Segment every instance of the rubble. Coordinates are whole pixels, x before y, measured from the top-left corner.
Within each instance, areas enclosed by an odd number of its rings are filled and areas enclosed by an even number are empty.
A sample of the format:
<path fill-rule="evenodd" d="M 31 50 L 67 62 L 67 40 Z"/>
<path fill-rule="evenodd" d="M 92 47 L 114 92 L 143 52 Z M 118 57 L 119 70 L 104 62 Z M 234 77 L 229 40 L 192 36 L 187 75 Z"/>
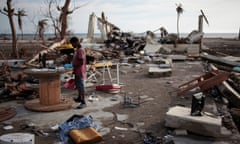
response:
<path fill-rule="evenodd" d="M 127 143 L 129 138 L 133 135 L 146 143 L 152 143 L 156 142 L 171 143 L 178 141 L 179 135 L 190 139 L 193 132 L 194 136 L 228 137 L 239 133 L 233 123 L 233 118 L 239 119 L 239 81 L 238 70 L 232 69 L 239 66 L 238 62 L 232 58 L 222 58 L 201 52 L 206 50 L 204 46 L 200 50 L 199 43 L 203 34 L 202 32 L 195 31 L 189 35 L 186 39 L 180 39 L 178 44 L 174 38 L 168 45 L 159 39 L 150 31 L 146 31 L 148 35 L 141 37 L 135 36 L 131 33 L 122 32 L 118 27 L 99 18 L 98 20 L 109 27 L 109 35 L 105 35 L 101 44 L 93 47 L 83 42 L 94 41 L 90 36 L 82 41 L 86 47 L 86 51 L 88 58 L 88 82 L 92 83 L 87 87 L 93 91 L 88 98 L 88 102 L 89 106 L 83 110 L 73 110 L 74 102 L 67 106 L 68 110 L 60 112 L 48 113 L 60 108 L 55 107 L 50 110 L 48 102 L 67 104 L 70 99 L 76 95 L 72 90 L 74 90 L 74 84 L 68 86 L 69 82 L 73 82 L 70 62 L 71 54 L 67 54 L 60 49 L 66 45 L 65 40 L 60 42 L 55 43 L 36 54 L 29 60 L 26 63 L 27 68 L 35 68 L 38 72 L 47 70 L 47 73 L 57 73 L 60 68 L 66 70 L 69 75 L 61 75 L 60 86 L 56 89 L 52 88 L 49 92 L 49 99 L 40 101 L 35 99 L 29 103 L 24 101 L 25 105 L 29 104 L 33 107 L 39 107 L 43 102 L 45 106 L 38 109 L 38 119 L 45 119 L 53 125 L 51 128 L 53 132 L 51 133 L 42 129 L 25 129 L 21 131 L 29 131 L 39 137 L 49 137 L 58 132 L 59 128 L 58 123 L 63 121 L 68 116 L 74 114 L 91 114 L 97 119 L 100 126 L 99 135 L 110 138 L 103 141 L 109 142 L 112 140 L 122 143 Z M 205 100 L 211 97 L 218 102 L 222 100 L 226 102 L 218 104 L 217 112 L 209 113 L 200 111 L 198 116 L 191 115 L 191 110 L 189 104 L 189 93 L 197 93 L 202 92 L 206 95 Z M 24 79 L 15 79 L 9 84 L 3 79 L 0 84 L 4 86 L 7 84 L 7 89 L 12 94 L 20 95 L 20 93 L 15 93 L 15 89 L 21 88 L 23 94 L 32 95 L 38 93 L 37 97 L 41 99 L 41 93 L 35 89 L 39 87 L 41 79 L 36 75 L 30 79 L 35 83 L 24 83 L 25 88 L 29 86 L 34 93 L 26 93 L 30 89 L 25 89 L 18 84 Z M 211 64 L 219 66 L 227 66 L 227 69 L 211 70 L 198 69 L 192 72 L 192 75 L 188 75 L 187 71 L 192 70 L 193 65 L 199 68 L 202 61 L 207 68 Z M 2 64 L 1 78 L 13 79 L 9 68 Z M 54 94 L 61 88 L 66 92 L 59 102 L 59 97 L 52 99 Z M 79 141 L 80 130 L 76 130 L 71 132 L 70 136 L 76 141 Z M 123 76 L 127 82 L 122 83 L 111 76 L 113 70 L 116 77 Z M 47 53 L 46 59 L 47 63 L 42 63 L 40 57 L 42 53 Z M 143 137 L 143 133 L 152 129 L 156 135 L 161 135 L 155 137 L 148 133 Z M 224 106 L 229 106 L 234 117 L 232 118 L 227 109 L 220 109 Z M 105 82 L 104 72 L 108 73 L 110 84 Z M 213 94 L 217 87 L 222 94 L 217 97 Z M 170 129 L 174 129 L 174 136 L 163 132 Z M 165 125 L 162 124 L 162 115 L 170 108 L 165 117 Z M 23 111 L 27 114 L 18 117 L 13 120 L 25 118 L 29 111 Z M 171 94 L 172 90 L 179 90 L 176 96 Z M 196 82 L 193 87 L 189 86 L 192 81 L 191 78 Z M 54 118 L 55 114 L 62 116 L 57 120 Z M 181 85 L 179 84 L 189 80 L 188 83 Z M 149 80 L 149 76 L 158 78 Z M 137 79 L 136 83 L 132 82 L 131 79 Z M 22 106 L 17 112 L 22 112 Z M 185 85 L 187 89 L 180 89 Z M 30 114 L 29 119 L 35 117 Z M 48 86 L 41 91 L 45 92 Z M 136 118 L 127 115 L 133 114 Z M 115 106 L 113 109 L 113 105 L 120 105 L 120 107 Z M 175 105 L 181 105 L 186 107 L 180 107 Z M 205 106 L 205 108 L 211 108 L 211 106 Z M 88 132 L 81 132 L 82 135 Z M 115 111 L 121 111 L 117 114 Z M 120 69 L 116 70 L 119 65 Z M 0 113 L 5 114 L 2 110 Z M 48 112 L 43 114 L 42 111 Z M 106 29 L 102 26 L 102 30 Z M 193 63 L 197 60 L 197 64 Z"/>

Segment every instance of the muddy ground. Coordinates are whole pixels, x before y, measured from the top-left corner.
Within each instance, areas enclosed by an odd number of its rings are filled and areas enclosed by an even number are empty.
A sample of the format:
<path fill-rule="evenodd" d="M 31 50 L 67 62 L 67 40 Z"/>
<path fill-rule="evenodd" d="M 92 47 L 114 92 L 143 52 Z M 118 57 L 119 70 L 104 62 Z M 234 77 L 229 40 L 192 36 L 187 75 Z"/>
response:
<path fill-rule="evenodd" d="M 140 64 L 133 63 L 129 66 L 120 66 L 120 81 L 123 85 L 120 95 L 121 95 L 122 99 L 119 99 L 120 103 L 112 107 L 105 108 L 104 111 L 120 114 L 128 115 L 128 119 L 124 121 L 119 121 L 113 118 L 113 119 L 103 121 L 103 126 L 110 128 L 112 130 L 108 134 L 103 136 L 103 140 L 100 144 L 138 144 L 144 143 L 144 138 L 148 132 L 154 136 L 160 138 L 160 139 L 169 134 L 173 134 L 173 130 L 165 127 L 164 124 L 165 118 L 165 114 L 170 107 L 178 105 L 189 107 L 191 106 L 191 96 L 193 91 L 181 96 L 177 96 L 175 92 L 178 86 L 183 83 L 195 78 L 203 74 L 204 70 L 201 59 L 194 59 L 196 60 L 177 61 L 173 63 L 172 73 L 170 76 L 156 77 L 149 77 L 148 72 L 148 63 Z M 230 45 L 234 44 L 237 48 L 234 47 L 235 52 L 231 52 L 228 54 L 234 54 L 239 53 L 236 56 L 240 53 L 238 49 L 240 46 L 239 41 L 234 41 L 233 43 L 229 43 L 229 41 L 217 41 L 213 39 L 204 42 L 206 45 L 220 51 Z M 199 141 L 204 140 L 208 140 L 212 142 L 222 142 L 231 144 L 235 144 L 239 143 L 239 139 L 230 137 L 223 139 L 217 139 L 209 137 L 203 137 L 199 135 L 188 133 L 188 137 L 194 138 Z M 57 141 L 56 133 L 50 132 L 48 137 L 42 137 L 40 136 L 36 138 L 36 143 L 41 144 L 52 144 Z M 139 96 L 144 97 L 140 101 L 139 106 L 133 107 L 124 106 L 122 102 L 125 94 L 132 97 L 135 104 L 137 101 Z M 206 105 L 204 111 L 212 112 L 216 112 L 216 102 L 213 97 L 209 96 L 206 99 Z M 88 88 L 86 92 L 90 93 L 94 92 L 94 87 L 92 88 Z M 114 95 L 101 93 L 105 97 L 111 98 Z M 120 130 L 115 128 L 117 127 L 128 128 L 128 130 Z M 137 125 L 137 130 L 129 130 Z M 0 134 L 7 133 L 1 129 Z M 230 51 L 222 51 L 222 52 L 226 54 Z M 114 68 L 112 73 L 115 73 Z M 75 95 L 71 95 L 72 98 Z"/>

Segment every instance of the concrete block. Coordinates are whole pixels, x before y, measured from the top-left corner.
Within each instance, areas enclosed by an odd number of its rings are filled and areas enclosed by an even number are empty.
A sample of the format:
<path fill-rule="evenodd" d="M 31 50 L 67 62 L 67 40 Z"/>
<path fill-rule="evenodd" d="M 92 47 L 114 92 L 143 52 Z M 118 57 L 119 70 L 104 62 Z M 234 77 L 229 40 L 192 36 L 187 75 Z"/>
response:
<path fill-rule="evenodd" d="M 200 52 L 199 46 L 195 47 L 189 47 L 187 48 L 187 52 L 188 56 L 199 56 Z"/>
<path fill-rule="evenodd" d="M 157 53 L 155 52 L 159 51 L 159 49 L 163 46 L 160 44 L 153 44 L 147 43 L 145 47 L 144 46 L 144 51 L 147 53 Z"/>
<path fill-rule="evenodd" d="M 190 115 L 191 111 L 191 109 L 189 108 L 177 106 L 170 108 L 168 112 L 166 114 L 165 122 L 165 126 L 168 127 L 179 129 L 185 129 L 191 132 L 205 136 L 218 137 L 225 137 L 230 135 L 232 133 L 226 133 L 226 129 L 222 126 L 222 119 L 219 117 L 215 117 L 207 115 L 199 116 L 192 116 Z M 222 131 L 225 130 L 224 132 Z"/>
<path fill-rule="evenodd" d="M 155 77 L 170 76 L 172 73 L 172 68 L 160 68 L 160 66 L 158 65 L 149 65 L 149 67 L 148 72 L 150 77 Z"/>

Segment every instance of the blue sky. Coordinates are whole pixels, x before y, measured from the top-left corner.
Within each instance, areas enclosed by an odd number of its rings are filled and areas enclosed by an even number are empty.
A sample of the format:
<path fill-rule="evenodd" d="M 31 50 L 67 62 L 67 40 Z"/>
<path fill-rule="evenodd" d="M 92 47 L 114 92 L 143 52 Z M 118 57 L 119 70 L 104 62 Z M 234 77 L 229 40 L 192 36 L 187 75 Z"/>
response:
<path fill-rule="evenodd" d="M 144 32 L 148 30 L 156 30 L 162 26 L 166 27 L 169 32 L 176 33 L 176 21 L 177 17 L 176 8 L 176 4 L 181 3 L 184 10 L 183 14 L 180 17 L 180 32 L 188 33 L 198 28 L 198 16 L 201 14 L 199 9 L 202 9 L 207 17 L 210 24 L 208 25 L 204 22 L 204 32 L 208 33 L 238 33 L 240 26 L 240 21 L 239 17 L 240 11 L 239 7 L 240 5 L 240 0 L 128 0 L 72 0 L 71 8 L 88 3 L 74 12 L 69 19 L 69 29 L 75 33 L 87 33 L 89 16 L 93 12 L 100 17 L 103 11 L 109 21 L 121 28 L 122 31 L 127 32 L 131 31 L 137 33 Z M 36 29 L 34 25 L 38 20 L 44 18 L 43 13 L 46 9 L 46 0 L 13 0 L 13 5 L 16 9 L 23 8 L 27 11 L 28 16 L 23 18 L 24 22 L 23 29 L 24 33 L 35 33 Z M 0 14 L 0 33 L 10 33 L 10 28 L 7 17 Z M 6 4 L 6 0 L 0 0 L 0 6 L 1 10 Z M 50 26 L 45 33 L 52 32 Z M 99 32 L 96 25 L 95 31 Z M 17 19 L 15 19 L 16 23 L 17 26 Z"/>

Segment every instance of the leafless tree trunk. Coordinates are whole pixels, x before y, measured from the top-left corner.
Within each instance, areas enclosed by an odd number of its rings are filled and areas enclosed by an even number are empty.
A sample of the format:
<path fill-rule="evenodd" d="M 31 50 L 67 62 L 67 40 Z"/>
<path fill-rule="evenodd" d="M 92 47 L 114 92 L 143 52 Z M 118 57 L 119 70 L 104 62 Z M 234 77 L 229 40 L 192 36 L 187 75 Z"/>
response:
<path fill-rule="evenodd" d="M 9 21 L 11 29 L 12 35 L 12 55 L 14 58 L 18 58 L 17 47 L 17 38 L 16 31 L 13 18 L 14 14 L 14 8 L 12 8 L 11 2 L 13 1 L 11 0 L 7 0 L 7 8 L 5 7 L 2 12 L 1 10 L 0 12 L 3 14 L 7 16 L 8 16 Z"/>
<path fill-rule="evenodd" d="M 68 11 L 71 0 L 66 0 L 64 5 L 61 9 L 60 19 L 59 17 L 61 24 L 61 30 L 60 35 L 62 40 L 66 34 L 67 28 L 67 18 L 68 14 L 73 13 Z"/>
<path fill-rule="evenodd" d="M 64 39 L 65 35 L 66 37 L 68 26 L 68 15 L 73 13 L 76 9 L 80 8 L 80 6 L 76 7 L 75 7 L 71 10 L 69 10 L 70 4 L 71 4 L 71 0 L 65 0 L 65 2 L 63 6 L 59 6 L 57 2 L 57 0 L 47 0 L 48 8 L 47 13 L 43 14 L 48 18 L 51 19 L 54 30 L 55 36 L 57 39 L 60 36 L 61 39 Z M 61 13 L 57 16 L 55 12 L 54 5 L 56 3 L 57 11 Z"/>
<path fill-rule="evenodd" d="M 62 8 L 58 7 L 58 9 L 61 13 L 60 14 L 59 20 L 61 23 L 61 30 L 60 35 L 61 39 L 64 39 L 65 36 L 67 31 L 68 26 L 67 17 L 68 15 L 73 13 L 76 9 L 80 8 L 82 6 L 74 7 L 73 10 L 69 10 L 69 5 L 70 7 L 71 0 L 65 0 L 65 3 L 63 7 Z"/>

